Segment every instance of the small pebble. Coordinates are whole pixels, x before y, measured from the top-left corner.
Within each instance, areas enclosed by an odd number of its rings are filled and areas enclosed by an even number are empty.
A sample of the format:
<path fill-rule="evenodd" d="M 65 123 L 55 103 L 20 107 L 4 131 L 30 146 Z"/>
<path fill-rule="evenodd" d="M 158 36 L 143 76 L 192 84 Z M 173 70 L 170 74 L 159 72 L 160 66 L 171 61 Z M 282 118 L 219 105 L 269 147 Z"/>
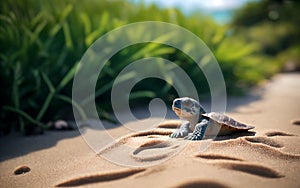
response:
<path fill-rule="evenodd" d="M 300 125 L 300 119 L 295 119 L 297 120 L 291 120 L 291 123 L 295 125 Z"/>
<path fill-rule="evenodd" d="M 17 167 L 14 171 L 14 174 L 17 175 L 24 174 L 30 171 L 31 169 L 27 166 L 24 165 L 22 166 Z"/>
<path fill-rule="evenodd" d="M 56 121 L 55 121 L 54 125 L 55 129 L 60 130 L 64 129 L 68 129 L 68 127 L 69 127 L 67 122 L 63 120 L 58 120 Z"/>
<path fill-rule="evenodd" d="M 47 125 L 49 130 L 74 130 L 76 128 L 76 124 L 74 122 L 70 121 L 60 120 L 59 120 L 52 122 L 48 122 Z"/>

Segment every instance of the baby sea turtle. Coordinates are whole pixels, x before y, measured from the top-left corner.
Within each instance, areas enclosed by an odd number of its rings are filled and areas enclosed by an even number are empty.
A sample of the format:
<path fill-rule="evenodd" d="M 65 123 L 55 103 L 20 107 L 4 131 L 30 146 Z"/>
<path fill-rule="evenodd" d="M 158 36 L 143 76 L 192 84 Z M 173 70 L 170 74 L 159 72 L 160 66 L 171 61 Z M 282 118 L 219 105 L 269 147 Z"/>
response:
<path fill-rule="evenodd" d="M 183 137 L 188 140 L 201 140 L 206 135 L 216 136 L 217 135 L 226 135 L 230 134 L 234 132 L 243 131 L 247 131 L 254 128 L 253 126 L 246 125 L 235 120 L 223 114 L 214 112 L 206 113 L 205 111 L 198 101 L 188 97 L 184 97 L 182 98 L 178 98 L 173 101 L 172 109 L 176 114 L 182 121 L 181 127 L 169 136 L 175 138 Z M 193 134 L 188 135 L 190 131 Z"/>

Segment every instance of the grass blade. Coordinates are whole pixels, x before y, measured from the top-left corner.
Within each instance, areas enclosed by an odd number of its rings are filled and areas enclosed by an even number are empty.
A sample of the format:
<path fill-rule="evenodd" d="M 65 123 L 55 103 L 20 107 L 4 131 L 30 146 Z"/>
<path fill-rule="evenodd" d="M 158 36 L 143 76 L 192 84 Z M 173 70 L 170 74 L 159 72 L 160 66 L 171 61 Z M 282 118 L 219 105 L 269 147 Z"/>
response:
<path fill-rule="evenodd" d="M 48 87 L 48 88 L 50 92 L 50 93 L 54 93 L 55 91 L 55 89 L 52 83 L 49 78 L 45 73 L 41 72 L 42 77 Z"/>
<path fill-rule="evenodd" d="M 63 23 L 63 30 L 65 38 L 65 40 L 67 48 L 72 49 L 73 49 L 73 44 L 70 30 L 69 26 L 67 22 Z"/>
<path fill-rule="evenodd" d="M 53 85 L 47 75 L 43 73 L 41 73 L 43 79 L 47 85 L 50 91 L 43 105 L 42 106 L 42 107 L 36 118 L 37 121 L 40 121 L 42 117 L 43 117 L 51 102 L 53 98 L 55 93 L 55 89 Z"/>
<path fill-rule="evenodd" d="M 74 77 L 76 71 L 79 64 L 79 62 L 77 62 L 68 72 L 61 81 L 58 85 L 56 89 L 56 92 L 58 92 L 68 84 Z"/>
<path fill-rule="evenodd" d="M 30 115 L 23 111 L 12 107 L 10 106 L 4 106 L 3 109 L 6 110 L 13 112 L 18 114 L 29 121 L 30 122 L 42 128 L 46 128 L 46 125 L 45 125 L 39 121 L 36 120 L 31 117 Z"/>
<path fill-rule="evenodd" d="M 62 22 L 66 21 L 65 20 L 71 12 L 73 10 L 73 6 L 70 4 L 68 4 L 62 12 L 62 14 L 60 16 L 60 21 Z"/>
<path fill-rule="evenodd" d="M 137 91 L 132 93 L 131 93 L 129 97 L 130 101 L 131 100 L 139 98 L 147 98 L 145 97 L 150 98 L 154 98 L 156 97 L 156 93 L 152 91 Z"/>
<path fill-rule="evenodd" d="M 91 31 L 91 24 L 90 19 L 88 15 L 89 14 L 83 13 L 81 13 L 80 16 L 80 18 L 84 26 L 85 35 L 88 35 Z"/>

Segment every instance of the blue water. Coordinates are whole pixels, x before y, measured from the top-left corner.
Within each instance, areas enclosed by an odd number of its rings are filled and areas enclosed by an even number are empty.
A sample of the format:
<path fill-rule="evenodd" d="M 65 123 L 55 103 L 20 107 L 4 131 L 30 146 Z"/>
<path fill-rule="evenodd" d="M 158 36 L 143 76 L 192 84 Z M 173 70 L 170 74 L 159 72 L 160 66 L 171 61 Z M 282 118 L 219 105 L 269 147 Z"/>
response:
<path fill-rule="evenodd" d="M 138 3 L 142 2 L 146 4 L 155 4 L 160 7 L 167 8 L 174 7 L 180 9 L 184 14 L 188 15 L 194 12 L 198 12 L 204 15 L 207 15 L 211 17 L 217 22 L 221 24 L 225 24 L 230 22 L 233 17 L 234 11 L 242 6 L 248 2 L 253 1 L 259 1 L 257 0 L 230 0 L 232 1 L 225 0 L 225 5 L 231 2 L 235 2 L 236 5 L 232 6 L 233 7 L 224 6 L 224 8 L 220 7 L 214 8 L 206 8 L 202 6 L 201 5 L 201 0 L 197 1 L 192 1 L 192 0 L 184 2 L 183 1 L 175 0 L 160 0 L 162 1 L 156 0 L 128 0 L 134 3 Z"/>
<path fill-rule="evenodd" d="M 210 16 L 217 22 L 221 24 L 225 24 L 230 22 L 231 21 L 233 16 L 234 10 L 223 10 L 225 11 L 220 10 L 218 11 L 204 12 L 204 14 L 206 14 Z"/>

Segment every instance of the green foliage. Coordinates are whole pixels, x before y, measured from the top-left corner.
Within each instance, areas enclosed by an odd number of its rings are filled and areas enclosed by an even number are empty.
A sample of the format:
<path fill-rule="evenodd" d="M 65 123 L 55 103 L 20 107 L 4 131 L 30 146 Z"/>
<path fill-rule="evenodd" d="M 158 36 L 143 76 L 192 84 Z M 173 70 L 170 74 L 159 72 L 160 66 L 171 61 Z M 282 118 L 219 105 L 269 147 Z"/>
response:
<path fill-rule="evenodd" d="M 292 61 L 299 65 L 299 59 L 295 54 L 300 42 L 300 31 L 299 27 L 300 19 L 299 15 L 300 7 L 300 2 L 295 0 L 291 1 L 285 0 L 280 0 L 276 1 L 272 0 L 261 0 L 263 1 L 252 2 L 236 12 L 236 14 L 232 22 L 232 26 L 234 29 L 234 35 L 243 37 L 248 42 L 256 41 L 263 54 L 274 57 L 278 57 L 273 64 L 277 66 L 279 62 L 280 67 L 284 66 L 284 64 Z"/>
<path fill-rule="evenodd" d="M 139 21 L 154 20 L 174 23 L 184 27 L 203 39 L 215 55 L 223 71 L 229 93 L 236 93 L 242 89 L 254 85 L 278 71 L 278 64 L 272 63 L 270 58 L 260 53 L 261 45 L 248 41 L 244 37 L 231 35 L 227 32 L 229 28 L 225 26 L 220 26 L 208 18 L 196 14 L 186 16 L 176 9 L 161 9 L 153 5 L 147 7 L 143 4 L 133 5 L 125 1 L 98 1 L 94 0 L 80 1 L 70 0 L 62 1 L 6 0 L 1 2 L 0 11 L 0 67 L 1 85 L 5 88 L 1 92 L 1 116 L 2 128 L 6 125 L 14 126 L 22 132 L 30 125 L 44 127 L 47 121 L 70 118 L 65 111 L 71 113 L 71 103 L 83 119 L 89 118 L 83 107 L 72 101 L 72 82 L 78 62 L 86 50 L 94 41 L 107 32 L 122 25 Z M 190 75 L 200 95 L 208 95 L 209 89 L 205 77 L 196 64 L 185 54 L 180 51 L 169 46 L 150 43 L 142 43 L 125 48 L 113 56 L 105 66 L 99 78 L 95 92 L 97 104 L 98 115 L 109 120 L 113 121 L 109 114 L 111 109 L 110 102 L 110 92 L 115 79 L 122 69 L 132 62 L 142 58 L 155 56 L 165 58 L 175 62 Z M 177 95 L 171 85 L 164 81 L 153 79 L 146 79 L 135 86 L 130 97 L 131 101 L 156 97 L 160 97 L 169 102 Z M 128 38 L 142 35 L 147 31 L 136 31 L 135 36 L 130 33 L 124 33 Z M 120 81 L 125 81 L 135 76 L 135 71 L 123 76 Z M 173 67 L 162 67 L 166 80 L 175 81 L 170 79 L 167 71 Z M 87 105 L 94 99 L 88 96 L 82 100 L 83 105 Z M 184 47 L 189 50 L 193 49 L 192 45 L 188 43 Z M 87 77 L 86 82 L 88 83 L 91 78 Z"/>

